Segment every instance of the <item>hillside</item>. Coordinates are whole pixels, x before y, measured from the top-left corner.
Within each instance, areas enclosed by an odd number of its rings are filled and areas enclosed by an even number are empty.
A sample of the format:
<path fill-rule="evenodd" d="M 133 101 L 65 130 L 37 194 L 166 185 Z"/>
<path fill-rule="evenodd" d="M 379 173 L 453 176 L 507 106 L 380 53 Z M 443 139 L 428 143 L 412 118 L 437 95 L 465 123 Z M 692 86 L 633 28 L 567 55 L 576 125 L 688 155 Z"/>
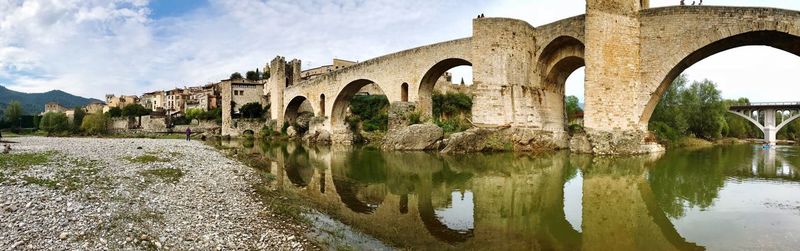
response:
<path fill-rule="evenodd" d="M 13 101 L 19 101 L 22 105 L 26 115 L 38 114 L 44 111 L 44 105 L 49 102 L 56 102 L 65 107 L 69 108 L 86 105 L 93 102 L 102 102 L 96 99 L 91 99 L 73 95 L 62 91 L 56 90 L 43 93 L 24 93 L 10 90 L 1 85 L 0 86 L 0 115 L 4 112 L 7 105 Z"/>

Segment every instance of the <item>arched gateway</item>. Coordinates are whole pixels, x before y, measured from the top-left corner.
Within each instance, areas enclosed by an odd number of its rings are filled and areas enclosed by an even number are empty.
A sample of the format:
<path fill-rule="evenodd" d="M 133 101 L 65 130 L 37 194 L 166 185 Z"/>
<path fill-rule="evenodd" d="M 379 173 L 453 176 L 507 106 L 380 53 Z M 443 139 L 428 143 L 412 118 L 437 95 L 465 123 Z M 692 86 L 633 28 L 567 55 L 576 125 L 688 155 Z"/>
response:
<path fill-rule="evenodd" d="M 272 61 L 270 69 L 271 76 L 264 91 L 270 98 L 272 118 L 282 124 L 294 97 L 307 97 L 321 123 L 313 130 L 324 130 L 334 135 L 333 141 L 347 141 L 347 131 L 341 127 L 341 116 L 352 93 L 353 84 L 368 81 L 383 90 L 390 103 L 410 103 L 425 114 L 430 110 L 431 77 L 452 66 L 471 65 L 473 72 L 473 108 L 471 121 L 475 127 L 509 130 L 507 141 L 517 145 L 546 143 L 555 148 L 567 148 L 569 137 L 565 133 L 563 81 L 575 69 L 586 66 L 584 125 L 591 152 L 599 154 L 632 154 L 664 150 L 658 144 L 645 142 L 648 121 L 663 92 L 677 75 L 696 62 L 721 51 L 745 45 L 768 45 L 800 56 L 800 12 L 768 8 L 681 6 L 649 9 L 648 1 L 632 0 L 587 0 L 587 14 L 536 27 L 520 20 L 501 18 L 478 18 L 473 20 L 472 37 L 419 47 L 375 58 L 310 79 L 300 78 L 299 61 L 286 62 L 281 56 Z"/>

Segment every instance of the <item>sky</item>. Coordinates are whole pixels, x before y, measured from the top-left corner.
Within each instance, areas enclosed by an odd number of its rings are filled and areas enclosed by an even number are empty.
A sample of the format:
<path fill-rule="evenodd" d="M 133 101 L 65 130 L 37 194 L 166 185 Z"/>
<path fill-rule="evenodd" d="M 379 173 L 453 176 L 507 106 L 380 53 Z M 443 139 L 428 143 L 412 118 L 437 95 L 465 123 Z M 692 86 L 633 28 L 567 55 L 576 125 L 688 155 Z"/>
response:
<path fill-rule="evenodd" d="M 438 0 L 303 0 L 25 0 L 0 0 L 0 84 L 15 90 L 27 92 L 41 92 L 58 89 L 86 97 L 102 98 L 106 94 L 140 94 L 147 91 L 206 84 L 227 78 L 232 72 L 243 72 L 260 68 L 277 55 L 303 60 L 303 68 L 310 68 L 328 64 L 335 58 L 361 61 L 409 48 L 471 36 L 471 19 L 483 12 L 488 17 L 507 17 L 525 20 L 536 26 L 585 13 L 584 0 Z M 753 101 L 779 101 L 800 100 L 796 79 L 800 79 L 800 57 L 766 47 L 742 47 L 715 55 L 691 67 L 685 73 L 693 80 L 709 79 L 717 82 L 725 98 L 749 97 Z M 706 0 L 705 5 L 760 6 L 800 10 L 800 0 Z M 579 69 L 568 79 L 567 94 L 582 96 L 583 71 Z M 651 0 L 651 8 L 678 4 L 678 0 Z M 470 83 L 469 70 L 456 70 L 454 80 L 459 81 L 462 76 Z"/>

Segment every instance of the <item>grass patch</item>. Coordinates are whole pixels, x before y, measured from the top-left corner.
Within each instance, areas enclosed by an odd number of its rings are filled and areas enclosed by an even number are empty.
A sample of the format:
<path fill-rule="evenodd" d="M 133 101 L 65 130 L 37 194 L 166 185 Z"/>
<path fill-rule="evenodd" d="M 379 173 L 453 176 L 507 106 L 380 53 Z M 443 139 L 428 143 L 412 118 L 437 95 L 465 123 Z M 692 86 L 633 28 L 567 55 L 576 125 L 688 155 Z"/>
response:
<path fill-rule="evenodd" d="M 157 169 L 152 169 L 141 171 L 140 170 L 139 174 L 146 177 L 155 178 L 161 179 L 162 181 L 172 183 L 174 184 L 180 181 L 184 174 L 181 169 L 173 168 L 159 168 Z"/>
<path fill-rule="evenodd" d="M 45 179 L 26 175 L 22 177 L 22 180 L 26 182 L 26 184 L 31 184 L 49 188 L 53 189 L 57 189 L 58 187 L 58 182 L 50 179 Z"/>
<path fill-rule="evenodd" d="M 138 163 L 145 164 L 161 162 L 169 162 L 168 160 L 160 158 L 154 155 L 148 154 L 146 154 L 141 156 L 135 157 L 127 157 L 123 159 L 127 160 L 132 163 Z"/>
<path fill-rule="evenodd" d="M 0 155 L 0 166 L 4 169 L 10 169 L 13 171 L 17 171 L 24 170 L 28 167 L 36 165 L 42 165 L 50 162 L 52 158 L 57 152 L 49 151 L 51 152 L 30 153 L 8 154 Z"/>

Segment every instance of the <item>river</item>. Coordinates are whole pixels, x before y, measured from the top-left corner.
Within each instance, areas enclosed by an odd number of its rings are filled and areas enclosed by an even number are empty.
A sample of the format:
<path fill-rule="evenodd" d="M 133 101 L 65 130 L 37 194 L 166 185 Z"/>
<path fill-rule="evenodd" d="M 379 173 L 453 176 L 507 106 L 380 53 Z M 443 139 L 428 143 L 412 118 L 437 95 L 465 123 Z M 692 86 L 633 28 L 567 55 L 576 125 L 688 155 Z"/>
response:
<path fill-rule="evenodd" d="M 597 157 L 560 152 L 533 155 L 502 153 L 445 156 L 433 153 L 399 153 L 347 147 L 312 147 L 289 143 L 232 142 L 219 142 L 249 155 L 256 168 L 274 177 L 274 186 L 307 200 L 316 209 L 355 229 L 400 248 L 432 250 L 748 250 L 756 249 L 791 250 L 800 245 L 800 147 L 779 146 L 766 150 L 754 145 L 721 146 L 694 150 L 676 150 L 657 155 L 629 157 Z"/>

